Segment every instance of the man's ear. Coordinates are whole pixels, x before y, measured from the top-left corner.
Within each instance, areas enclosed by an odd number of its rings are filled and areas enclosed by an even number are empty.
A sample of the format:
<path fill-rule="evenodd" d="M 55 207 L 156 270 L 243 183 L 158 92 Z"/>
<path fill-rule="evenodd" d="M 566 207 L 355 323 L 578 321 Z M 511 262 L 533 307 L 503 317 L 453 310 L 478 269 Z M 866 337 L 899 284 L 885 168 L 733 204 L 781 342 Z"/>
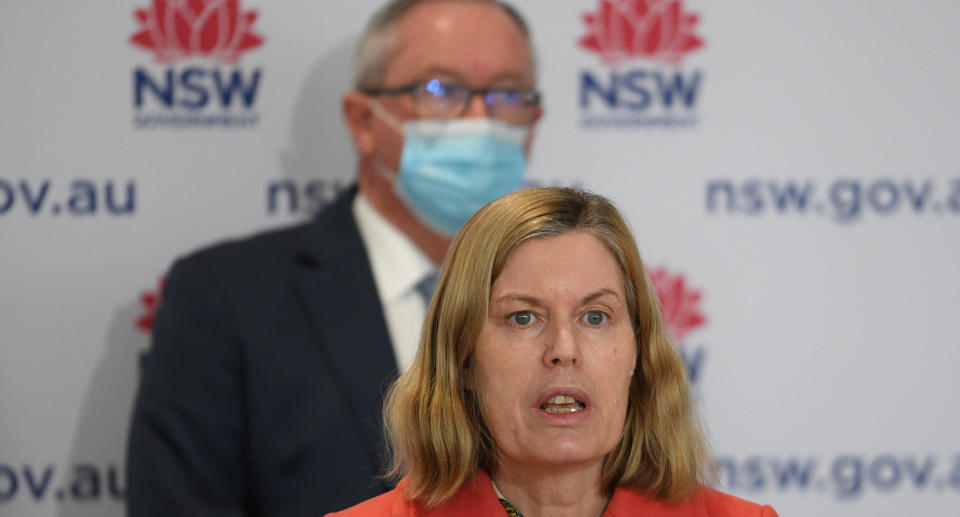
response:
<path fill-rule="evenodd" d="M 534 116 L 532 121 L 532 125 L 536 125 L 536 123 L 540 120 L 543 115 L 543 111 L 544 111 L 542 106 L 538 105 L 536 108 Z"/>
<path fill-rule="evenodd" d="M 343 116 L 350 132 L 359 156 L 369 156 L 374 150 L 373 115 L 370 105 L 370 96 L 357 91 L 350 91 L 343 96 L 342 101 Z"/>
<path fill-rule="evenodd" d="M 535 135 L 537 124 L 542 116 L 543 114 L 543 110 L 542 106 L 537 106 L 534 116 L 530 124 L 528 134 L 525 142 L 524 143 L 524 150 L 525 154 L 529 155 L 533 140 Z"/>

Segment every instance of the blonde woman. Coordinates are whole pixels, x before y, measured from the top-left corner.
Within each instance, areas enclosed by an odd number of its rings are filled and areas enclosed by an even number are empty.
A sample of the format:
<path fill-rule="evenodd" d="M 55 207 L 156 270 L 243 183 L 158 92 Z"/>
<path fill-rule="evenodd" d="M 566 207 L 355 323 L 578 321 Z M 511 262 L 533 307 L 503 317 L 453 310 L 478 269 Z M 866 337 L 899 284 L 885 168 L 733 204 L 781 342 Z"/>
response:
<path fill-rule="evenodd" d="M 706 485 L 712 465 L 690 398 L 684 366 L 668 340 L 655 293 L 625 221 L 604 197 L 569 189 L 529 189 L 498 198 L 471 218 L 456 237 L 445 263 L 428 313 L 415 363 L 390 389 L 384 414 L 394 453 L 393 474 L 405 476 L 394 490 L 334 515 L 343 516 L 627 516 L 776 516 L 775 511 L 719 492 Z"/>

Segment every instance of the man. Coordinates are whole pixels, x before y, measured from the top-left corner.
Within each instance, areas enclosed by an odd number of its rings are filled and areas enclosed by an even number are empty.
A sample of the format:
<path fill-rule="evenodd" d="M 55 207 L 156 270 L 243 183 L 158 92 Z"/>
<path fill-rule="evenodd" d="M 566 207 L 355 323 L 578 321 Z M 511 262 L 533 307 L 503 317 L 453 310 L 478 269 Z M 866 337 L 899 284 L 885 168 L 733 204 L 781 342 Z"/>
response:
<path fill-rule="evenodd" d="M 542 111 L 534 87 L 534 59 L 525 23 L 512 9 L 494 0 L 395 0 L 378 11 L 361 40 L 355 65 L 355 90 L 345 95 L 342 108 L 358 153 L 358 184 L 309 223 L 210 248 L 178 261 L 171 269 L 155 324 L 152 350 L 142 378 L 131 427 L 128 455 L 128 513 L 132 516 L 317 516 L 355 504 L 388 488 L 378 477 L 385 463 L 380 417 L 383 392 L 395 373 L 411 361 L 424 311 L 422 292 L 429 295 L 431 277 L 460 225 L 478 207 L 519 185 L 532 130 Z"/>

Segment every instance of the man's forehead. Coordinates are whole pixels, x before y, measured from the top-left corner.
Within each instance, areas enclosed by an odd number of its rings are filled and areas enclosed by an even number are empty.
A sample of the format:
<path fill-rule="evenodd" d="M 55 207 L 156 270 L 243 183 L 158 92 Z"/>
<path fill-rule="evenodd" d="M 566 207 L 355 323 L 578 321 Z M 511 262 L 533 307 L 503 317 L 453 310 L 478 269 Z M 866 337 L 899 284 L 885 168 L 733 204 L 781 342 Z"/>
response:
<path fill-rule="evenodd" d="M 425 23 L 435 25 L 439 28 L 444 29 L 452 27 L 451 17 L 461 13 L 467 14 L 472 21 L 478 22 L 492 20 L 505 27 L 515 31 L 522 37 L 526 37 L 526 28 L 508 12 L 507 8 L 495 2 L 476 0 L 430 0 L 420 2 L 412 6 L 398 18 L 397 25 L 411 25 L 423 29 Z"/>
<path fill-rule="evenodd" d="M 443 0 L 423 3 L 412 8 L 397 21 L 394 48 L 385 67 L 384 84 L 394 86 L 413 80 L 422 80 L 431 75 L 452 76 L 478 87 L 499 81 L 510 81 L 533 86 L 533 60 L 527 39 L 517 22 L 501 7 L 493 3 Z"/>

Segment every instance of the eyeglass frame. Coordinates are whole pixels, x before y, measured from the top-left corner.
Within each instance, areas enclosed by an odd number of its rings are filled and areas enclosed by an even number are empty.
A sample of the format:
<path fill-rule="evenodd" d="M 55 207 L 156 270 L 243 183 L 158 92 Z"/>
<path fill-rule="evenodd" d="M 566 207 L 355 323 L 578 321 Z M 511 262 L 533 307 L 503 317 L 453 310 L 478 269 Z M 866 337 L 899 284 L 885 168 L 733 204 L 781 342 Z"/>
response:
<path fill-rule="evenodd" d="M 522 121 L 507 121 L 494 116 L 493 104 L 488 101 L 488 96 L 495 93 L 512 92 L 522 96 L 521 103 L 517 105 L 522 109 L 534 108 L 540 106 L 542 99 L 541 93 L 535 90 L 531 90 L 503 87 L 474 88 L 453 82 L 445 82 L 437 78 L 432 78 L 425 81 L 419 81 L 396 87 L 367 89 L 363 93 L 373 96 L 411 94 L 414 111 L 419 118 L 427 118 L 418 109 L 418 99 L 425 98 L 417 95 L 418 91 L 422 88 L 424 93 L 430 94 L 427 85 L 435 82 L 447 89 L 452 88 L 457 88 L 467 93 L 457 114 L 446 116 L 442 120 L 450 120 L 462 117 L 466 112 L 473 97 L 481 94 L 488 115 L 499 120 L 519 124 L 525 124 L 533 121 L 535 114 L 531 111 L 529 119 Z M 444 98 L 455 100 L 451 95 Z M 445 97 L 434 97 L 434 99 L 441 99 Z"/>

